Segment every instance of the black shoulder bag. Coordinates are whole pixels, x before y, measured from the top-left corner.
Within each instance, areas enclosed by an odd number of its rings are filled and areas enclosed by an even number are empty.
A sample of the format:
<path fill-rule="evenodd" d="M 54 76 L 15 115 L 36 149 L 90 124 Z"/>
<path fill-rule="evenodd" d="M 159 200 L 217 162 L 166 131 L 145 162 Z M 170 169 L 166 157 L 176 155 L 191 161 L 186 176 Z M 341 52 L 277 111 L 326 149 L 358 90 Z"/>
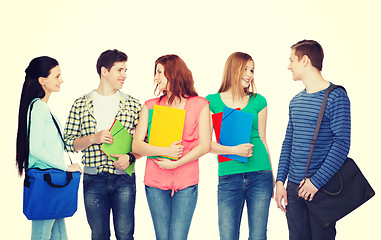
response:
<path fill-rule="evenodd" d="M 313 214 L 322 227 L 328 227 L 354 210 L 374 196 L 375 192 L 370 185 L 352 158 L 347 157 L 347 158 L 342 166 L 338 171 L 315 195 L 312 201 L 305 200 L 309 211 L 309 212 Z M 329 94 L 334 88 L 339 87 L 344 89 L 344 87 L 331 84 L 327 90 L 320 110 L 313 139 L 311 145 L 309 156 L 305 173 L 305 177 L 306 179 L 313 152 L 324 113 L 327 100 Z"/>

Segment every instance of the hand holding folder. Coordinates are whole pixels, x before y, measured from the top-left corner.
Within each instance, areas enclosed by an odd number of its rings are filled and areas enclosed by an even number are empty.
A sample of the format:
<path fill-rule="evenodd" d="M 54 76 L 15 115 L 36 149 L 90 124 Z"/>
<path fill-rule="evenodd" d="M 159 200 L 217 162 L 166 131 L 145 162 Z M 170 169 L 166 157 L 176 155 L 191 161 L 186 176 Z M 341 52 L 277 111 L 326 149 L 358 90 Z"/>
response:
<path fill-rule="evenodd" d="M 158 105 L 154 105 L 152 113 L 152 120 L 150 121 L 151 117 L 149 115 L 148 134 L 148 143 L 155 146 L 164 147 L 168 147 L 174 142 L 182 140 L 182 135 L 184 126 L 185 116 L 186 111 L 185 110 L 169 107 Z M 161 156 L 163 157 L 176 160 L 178 158 L 174 158 L 167 156 Z M 158 158 L 155 156 L 150 156 L 149 158 Z M 151 114 L 151 111 L 148 112 Z"/>
<path fill-rule="evenodd" d="M 226 107 L 224 107 L 221 125 L 219 143 L 226 146 L 236 146 L 240 144 L 246 143 L 250 143 L 250 139 L 253 121 L 254 117 L 253 114 Z M 225 157 L 242 162 L 247 162 L 248 157 L 244 157 L 237 155 L 222 155 Z"/>
<path fill-rule="evenodd" d="M 130 152 L 131 152 L 132 137 L 126 129 L 121 123 L 119 120 L 115 119 L 115 120 L 112 126 L 109 131 L 112 133 L 113 137 L 113 143 L 111 144 L 103 143 L 101 147 L 101 151 L 114 161 L 115 161 L 119 160 L 116 158 L 111 156 L 111 154 L 126 154 Z M 131 176 L 133 172 L 135 163 L 129 165 L 125 171 Z"/>

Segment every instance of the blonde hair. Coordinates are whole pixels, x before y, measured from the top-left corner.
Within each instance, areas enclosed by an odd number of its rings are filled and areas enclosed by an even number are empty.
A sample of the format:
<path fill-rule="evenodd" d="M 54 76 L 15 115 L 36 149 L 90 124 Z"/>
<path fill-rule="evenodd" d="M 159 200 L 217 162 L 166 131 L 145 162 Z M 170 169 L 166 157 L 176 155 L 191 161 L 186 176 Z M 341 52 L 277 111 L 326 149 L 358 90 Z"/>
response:
<path fill-rule="evenodd" d="M 253 94 L 253 88 L 255 88 L 254 81 L 255 80 L 251 80 L 249 86 L 245 88 L 240 87 L 242 86 L 241 80 L 245 70 L 246 64 L 249 60 L 254 62 L 253 58 L 249 55 L 245 53 L 241 52 L 235 52 L 230 55 L 226 61 L 223 73 L 222 82 L 220 87 L 218 91 L 219 93 L 227 91 L 231 88 L 233 97 L 233 100 L 246 95 Z"/>

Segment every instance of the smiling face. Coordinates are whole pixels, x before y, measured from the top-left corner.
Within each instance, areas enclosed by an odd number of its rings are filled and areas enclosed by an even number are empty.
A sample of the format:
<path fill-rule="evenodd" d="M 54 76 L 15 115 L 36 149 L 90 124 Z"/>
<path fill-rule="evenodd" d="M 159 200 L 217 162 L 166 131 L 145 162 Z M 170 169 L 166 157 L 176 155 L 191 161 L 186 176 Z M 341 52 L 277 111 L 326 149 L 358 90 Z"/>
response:
<path fill-rule="evenodd" d="M 53 92 L 59 92 L 60 90 L 60 86 L 63 81 L 62 77 L 61 76 L 61 70 L 59 66 L 59 65 L 56 66 L 50 70 L 50 73 L 48 77 L 45 78 L 40 76 L 39 81 L 46 94 L 49 95 Z"/>
<path fill-rule="evenodd" d="M 252 60 L 248 60 L 246 64 L 244 72 L 242 76 L 241 81 L 243 88 L 245 88 L 249 87 L 254 78 L 254 62 Z"/>
<path fill-rule="evenodd" d="M 295 49 L 292 49 L 291 52 L 290 58 L 290 62 L 288 66 L 288 71 L 289 69 L 292 73 L 293 75 L 293 80 L 302 80 L 302 73 L 304 66 L 302 60 L 298 58 L 299 57 L 295 55 Z"/>
<path fill-rule="evenodd" d="M 126 79 L 126 70 L 127 72 L 126 62 L 115 62 L 113 66 L 112 66 L 110 70 L 108 70 L 104 67 L 102 67 L 103 72 L 106 82 L 114 89 L 121 89 L 123 86 L 124 82 Z"/>
<path fill-rule="evenodd" d="M 159 92 L 163 92 L 164 90 L 168 90 L 167 87 L 168 81 L 164 74 L 164 70 L 165 70 L 163 65 L 159 63 L 160 64 L 157 64 L 155 73 L 154 80 L 157 85 L 157 90 L 158 88 Z"/>

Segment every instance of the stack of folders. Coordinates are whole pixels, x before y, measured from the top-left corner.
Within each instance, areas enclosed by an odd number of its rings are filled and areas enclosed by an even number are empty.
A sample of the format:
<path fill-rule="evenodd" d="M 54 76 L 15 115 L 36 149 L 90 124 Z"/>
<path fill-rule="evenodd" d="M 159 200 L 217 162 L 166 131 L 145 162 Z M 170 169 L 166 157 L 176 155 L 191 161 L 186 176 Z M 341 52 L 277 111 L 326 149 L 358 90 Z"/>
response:
<path fill-rule="evenodd" d="M 182 140 L 183 131 L 186 111 L 182 109 L 180 109 L 158 105 L 154 105 L 154 109 L 149 109 L 148 137 L 148 144 L 161 147 L 168 147 L 174 142 Z M 167 156 L 160 156 L 161 157 L 176 160 L 179 158 L 174 158 Z M 146 158 L 151 158 L 156 159 L 158 156 L 150 156 Z"/>
<path fill-rule="evenodd" d="M 212 115 L 212 119 L 217 142 L 222 145 L 227 146 L 234 146 L 245 143 L 250 143 L 250 139 L 254 116 L 252 114 L 245 112 L 239 110 L 241 109 L 235 109 L 224 107 L 223 112 L 214 114 Z M 244 157 L 237 155 L 218 155 L 218 162 L 224 162 L 234 160 L 246 163 L 248 161 L 248 157 Z"/>
<path fill-rule="evenodd" d="M 121 123 L 119 120 L 115 119 L 114 122 L 109 131 L 112 133 L 113 137 L 113 143 L 111 144 L 103 143 L 101 147 L 101 151 L 114 161 L 115 161 L 119 160 L 116 158 L 111 156 L 111 154 L 126 154 L 130 152 L 131 152 L 132 139 L 134 139 L 132 137 L 126 129 Z M 134 168 L 135 162 L 128 167 L 125 171 L 131 176 L 134 170 Z"/>

